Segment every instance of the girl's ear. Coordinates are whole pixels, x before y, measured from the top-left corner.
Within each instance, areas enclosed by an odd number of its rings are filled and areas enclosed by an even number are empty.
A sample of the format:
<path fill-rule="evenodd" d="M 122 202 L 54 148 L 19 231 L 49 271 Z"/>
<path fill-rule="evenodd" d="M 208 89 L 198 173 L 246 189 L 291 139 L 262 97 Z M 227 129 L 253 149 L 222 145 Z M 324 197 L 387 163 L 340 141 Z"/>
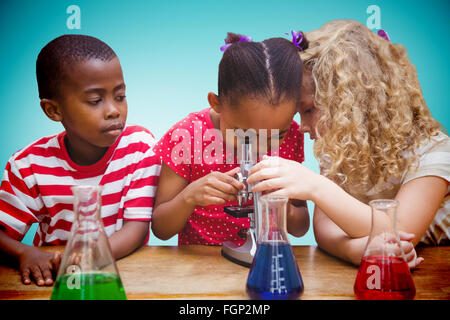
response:
<path fill-rule="evenodd" d="M 58 102 L 54 100 L 48 99 L 41 99 L 40 104 L 42 109 L 48 118 L 52 120 L 57 122 L 61 122 L 62 120 L 62 115 L 61 108 Z"/>
<path fill-rule="evenodd" d="M 215 94 L 213 92 L 209 92 L 207 97 L 209 104 L 214 111 L 218 113 L 220 113 L 221 105 L 220 107 L 219 97 Z"/>

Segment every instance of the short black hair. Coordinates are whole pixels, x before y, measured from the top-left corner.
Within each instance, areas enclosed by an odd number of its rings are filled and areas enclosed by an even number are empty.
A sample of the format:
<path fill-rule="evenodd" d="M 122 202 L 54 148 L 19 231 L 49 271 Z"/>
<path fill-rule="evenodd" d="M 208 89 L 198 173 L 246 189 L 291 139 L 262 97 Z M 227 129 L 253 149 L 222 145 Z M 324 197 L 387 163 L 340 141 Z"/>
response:
<path fill-rule="evenodd" d="M 40 52 L 37 58 L 36 65 L 36 75 L 40 99 L 50 99 L 59 97 L 60 89 L 60 84 L 64 81 L 66 68 L 75 62 L 93 59 L 99 59 L 105 61 L 109 61 L 117 57 L 114 51 L 104 42 L 94 37 L 85 35 L 73 34 L 58 37 L 48 43 Z"/>
<path fill-rule="evenodd" d="M 232 105 L 236 103 L 238 98 L 246 96 L 251 97 L 265 98 L 271 104 L 275 106 L 285 99 L 294 99 L 299 102 L 300 100 L 303 71 L 303 64 L 299 55 L 299 49 L 289 40 L 282 38 L 272 38 L 259 42 L 238 41 L 243 36 L 229 32 L 225 43 L 232 43 L 224 53 L 219 66 L 218 93 L 220 100 L 227 99 Z M 301 45 L 304 51 L 308 45 L 306 38 Z"/>

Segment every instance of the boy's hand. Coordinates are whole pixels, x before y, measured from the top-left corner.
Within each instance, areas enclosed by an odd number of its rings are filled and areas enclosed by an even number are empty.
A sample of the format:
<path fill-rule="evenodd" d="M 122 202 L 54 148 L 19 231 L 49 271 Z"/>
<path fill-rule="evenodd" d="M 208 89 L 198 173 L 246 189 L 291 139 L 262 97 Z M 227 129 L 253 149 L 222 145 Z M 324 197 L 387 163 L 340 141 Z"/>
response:
<path fill-rule="evenodd" d="M 219 172 L 213 172 L 193 182 L 186 187 L 187 190 L 185 199 L 189 203 L 196 206 L 221 205 L 228 201 L 237 201 L 236 195 L 238 191 L 244 188 L 244 184 L 232 177 L 233 175 L 240 171 L 239 166 L 225 173 Z"/>
<path fill-rule="evenodd" d="M 19 259 L 21 276 L 23 284 L 30 284 L 31 282 L 30 276 L 32 276 L 38 286 L 49 285 L 53 285 L 53 278 L 52 271 L 55 275 L 57 273 L 61 259 L 61 253 L 57 252 L 51 253 L 42 251 L 38 248 L 30 246 L 21 254 Z"/>

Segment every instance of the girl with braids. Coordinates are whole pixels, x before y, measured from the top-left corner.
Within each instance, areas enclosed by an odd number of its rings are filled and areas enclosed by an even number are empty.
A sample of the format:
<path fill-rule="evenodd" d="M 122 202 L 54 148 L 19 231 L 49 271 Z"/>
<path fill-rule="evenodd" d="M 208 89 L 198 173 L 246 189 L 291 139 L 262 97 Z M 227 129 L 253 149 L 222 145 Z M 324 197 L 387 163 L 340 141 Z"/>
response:
<path fill-rule="evenodd" d="M 415 67 L 409 60 L 404 45 L 391 43 L 384 32 L 379 36 L 360 23 L 349 20 L 337 20 L 325 24 L 319 29 L 304 34 L 309 42 L 308 48 L 300 53 L 305 69 L 302 87 L 302 99 L 299 111 L 301 118 L 301 132 L 309 133 L 314 142 L 314 153 L 319 162 L 321 174 L 316 174 L 298 163 L 273 157 L 267 157 L 253 168 L 248 183 L 257 183 L 253 191 L 273 191 L 274 195 L 287 196 L 292 199 L 311 200 L 316 204 L 313 221 L 315 235 L 318 245 L 333 255 L 356 264 L 360 262 L 371 228 L 371 210 L 368 204 L 370 200 L 380 198 L 392 198 L 399 201 L 397 227 L 400 232 L 400 239 L 410 267 L 416 266 L 424 260 L 417 257 L 414 247 L 420 242 L 437 245 L 448 243 L 450 235 L 450 203 L 449 198 L 450 158 L 450 138 L 441 131 L 441 126 L 431 115 L 422 94 Z"/>
<path fill-rule="evenodd" d="M 152 219 L 152 229 L 157 238 L 166 239 L 178 234 L 179 245 L 193 244 L 220 245 L 225 241 L 231 241 L 238 245 L 244 244 L 246 237 L 245 230 L 250 227 L 248 218 L 235 218 L 223 212 L 223 206 L 238 205 L 236 194 L 245 186 L 232 176 L 239 171 L 239 163 L 236 158 L 236 138 L 224 139 L 227 135 L 227 130 L 248 130 L 253 129 L 256 134 L 265 130 L 268 136 L 259 135 L 258 140 L 258 147 L 262 139 L 267 139 L 267 145 L 272 149 L 270 136 L 275 137 L 279 155 L 296 163 L 304 161 L 303 144 L 303 135 L 293 118 L 300 103 L 303 65 L 298 56 L 299 48 L 286 39 L 274 38 L 259 42 L 254 42 L 248 37 L 230 33 L 221 49 L 224 53 L 219 66 L 218 94 L 208 93 L 209 108 L 190 114 L 171 128 L 153 149 L 162 158 L 162 166 Z M 304 201 L 291 202 L 288 211 L 288 231 L 295 236 L 302 236 L 309 229 L 309 215 Z M 235 150 L 231 160 L 226 150 Z M 211 150 L 212 139 L 218 148 Z M 188 146 L 180 153 L 180 145 Z M 258 152 L 265 153 L 265 149 Z"/>

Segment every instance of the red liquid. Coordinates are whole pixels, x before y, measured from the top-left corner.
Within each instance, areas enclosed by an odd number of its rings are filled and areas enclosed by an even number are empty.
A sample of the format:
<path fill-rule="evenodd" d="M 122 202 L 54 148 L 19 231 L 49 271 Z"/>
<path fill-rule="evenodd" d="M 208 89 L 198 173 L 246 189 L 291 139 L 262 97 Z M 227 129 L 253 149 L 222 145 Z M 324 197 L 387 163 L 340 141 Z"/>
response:
<path fill-rule="evenodd" d="M 354 291 L 358 299 L 371 300 L 402 300 L 413 299 L 415 295 L 415 286 L 407 264 L 403 259 L 395 257 L 376 256 L 363 257 L 360 265 L 354 286 Z"/>

